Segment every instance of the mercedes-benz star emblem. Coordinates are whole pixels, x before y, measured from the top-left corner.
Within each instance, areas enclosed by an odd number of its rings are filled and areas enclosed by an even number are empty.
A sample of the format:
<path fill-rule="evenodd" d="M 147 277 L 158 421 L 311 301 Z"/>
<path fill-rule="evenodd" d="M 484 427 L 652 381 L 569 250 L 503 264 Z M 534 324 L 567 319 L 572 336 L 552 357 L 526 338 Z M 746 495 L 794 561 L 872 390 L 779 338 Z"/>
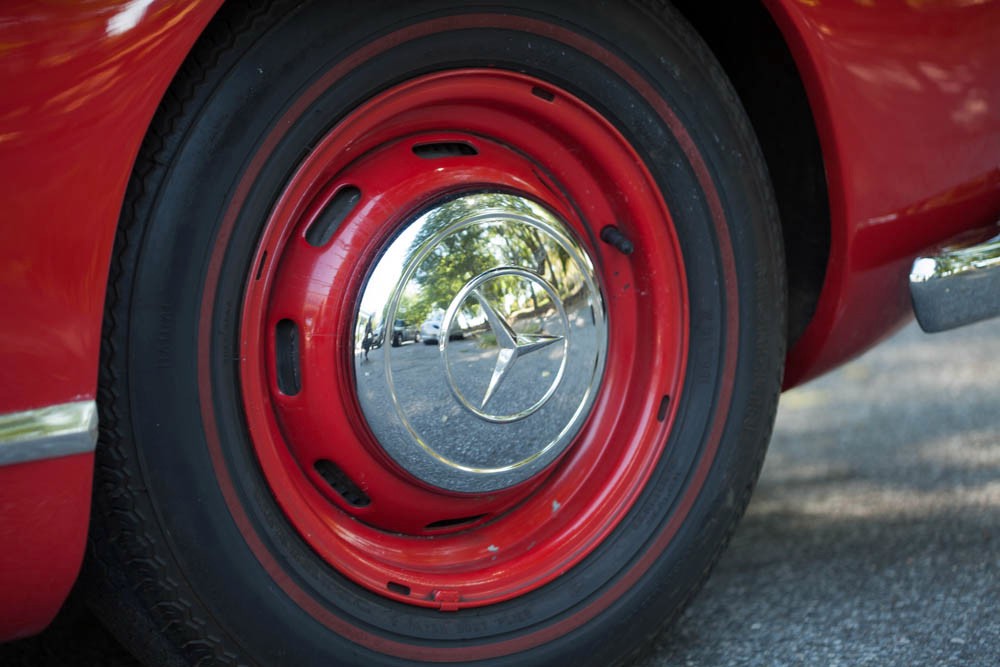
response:
<path fill-rule="evenodd" d="M 502 316 L 498 313 L 479 289 L 474 289 L 471 294 L 476 298 L 484 312 L 500 349 L 491 380 L 480 407 L 484 409 L 518 359 L 522 356 L 546 347 L 563 339 L 563 336 L 552 336 L 541 334 L 520 334 L 514 331 Z"/>
<path fill-rule="evenodd" d="M 501 313 L 483 288 L 492 281 L 508 277 L 513 277 L 548 295 L 555 312 L 554 318 L 562 332 L 569 332 L 568 321 L 563 304 L 555 289 L 540 276 L 528 270 L 515 267 L 501 267 L 484 272 L 469 281 L 453 299 L 442 321 L 441 332 L 449 332 L 458 312 L 469 299 L 476 299 L 496 342 L 498 350 L 491 377 L 482 398 L 473 402 L 457 381 L 448 356 L 448 334 L 442 335 L 439 344 L 447 377 L 453 394 L 464 407 L 481 418 L 491 422 L 509 422 L 523 419 L 541 409 L 555 392 L 562 379 L 566 364 L 567 340 L 565 335 L 553 335 L 544 331 L 537 333 L 516 332 Z M 558 370 L 543 389 L 535 385 L 515 387 L 521 393 L 527 393 L 531 399 L 540 394 L 530 405 L 503 414 L 487 409 L 521 358 L 557 343 L 562 343 Z"/>

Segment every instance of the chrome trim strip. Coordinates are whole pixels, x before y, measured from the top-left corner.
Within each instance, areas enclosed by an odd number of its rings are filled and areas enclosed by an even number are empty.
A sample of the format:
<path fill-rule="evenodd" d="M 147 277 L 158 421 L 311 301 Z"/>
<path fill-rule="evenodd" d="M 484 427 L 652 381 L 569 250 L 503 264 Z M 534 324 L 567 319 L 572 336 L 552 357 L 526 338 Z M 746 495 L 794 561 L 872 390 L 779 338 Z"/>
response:
<path fill-rule="evenodd" d="M 96 445 L 98 420 L 96 402 L 92 400 L 67 403 L 19 412 L 0 415 L 0 465 L 9 465 L 94 451 Z"/>
<path fill-rule="evenodd" d="M 990 318 L 1000 316 L 1000 233 L 985 241 L 962 247 L 947 247 L 938 255 L 915 258 L 909 278 L 914 311 L 922 329 L 929 333 L 944 331 Z"/>

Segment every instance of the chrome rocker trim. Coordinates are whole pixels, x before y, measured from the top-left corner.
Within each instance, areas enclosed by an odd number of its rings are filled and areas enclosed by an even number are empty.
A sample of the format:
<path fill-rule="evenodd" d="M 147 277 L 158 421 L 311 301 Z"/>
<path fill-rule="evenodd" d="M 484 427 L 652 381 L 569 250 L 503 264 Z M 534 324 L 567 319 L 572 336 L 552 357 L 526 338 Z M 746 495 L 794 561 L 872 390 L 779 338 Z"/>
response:
<path fill-rule="evenodd" d="M 938 255 L 916 258 L 909 277 L 914 311 L 921 328 L 928 333 L 944 331 L 1000 315 L 1000 233 L 985 241 L 962 247 L 946 247 Z"/>
<path fill-rule="evenodd" d="M 97 414 L 96 401 L 74 402 L 0 415 L 0 466 L 4 466 L 89 452 L 95 449 L 97 438 Z"/>

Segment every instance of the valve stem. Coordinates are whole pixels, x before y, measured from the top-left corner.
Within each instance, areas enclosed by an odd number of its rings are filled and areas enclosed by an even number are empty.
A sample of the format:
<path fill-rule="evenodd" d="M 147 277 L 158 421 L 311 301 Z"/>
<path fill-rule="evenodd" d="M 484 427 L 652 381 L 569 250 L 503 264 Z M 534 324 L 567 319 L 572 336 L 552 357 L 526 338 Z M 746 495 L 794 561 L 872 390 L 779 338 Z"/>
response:
<path fill-rule="evenodd" d="M 634 243 L 627 237 L 614 225 L 608 225 L 601 230 L 600 239 L 607 243 L 625 255 L 631 255 L 634 250 Z"/>

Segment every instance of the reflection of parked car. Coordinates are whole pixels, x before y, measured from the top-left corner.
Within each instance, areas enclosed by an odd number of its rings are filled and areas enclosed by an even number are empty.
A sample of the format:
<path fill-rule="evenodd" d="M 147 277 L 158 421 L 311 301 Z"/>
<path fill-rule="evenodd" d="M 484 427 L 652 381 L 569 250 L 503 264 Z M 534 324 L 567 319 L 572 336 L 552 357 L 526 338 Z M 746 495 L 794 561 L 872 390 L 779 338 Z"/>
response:
<path fill-rule="evenodd" d="M 393 347 L 399 347 L 404 342 L 412 341 L 416 342 L 420 340 L 420 333 L 416 327 L 407 323 L 401 319 L 396 319 L 394 323 L 391 343 Z"/>
<path fill-rule="evenodd" d="M 433 315 L 422 323 L 420 329 L 420 337 L 423 342 L 428 345 L 437 343 L 440 339 L 440 331 L 443 318 L 443 314 L 437 315 Z M 448 340 L 460 340 L 465 338 L 466 328 L 457 328 L 453 326 Z M 464 323 L 464 318 L 460 312 L 459 317 L 459 324 Z"/>
<path fill-rule="evenodd" d="M 424 343 L 428 345 L 433 344 L 438 342 L 440 333 L 440 329 L 442 318 L 440 317 L 427 319 L 423 322 L 420 328 L 420 336 Z"/>
<path fill-rule="evenodd" d="M 989 236 L 1000 213 L 1000 2 L 643 1 L 635 2 L 388 0 L 384 2 L 103 0 L 0 3 L 0 286 L 0 641 L 34 633 L 49 623 L 77 578 L 86 547 L 91 600 L 124 640 L 154 664 L 618 664 L 681 612 L 716 562 L 751 494 L 764 454 L 779 393 L 853 358 L 912 316 L 906 278 L 915 258 L 972 229 Z M 384 355 L 359 371 L 352 327 L 362 309 L 421 322 L 398 303 L 445 304 L 481 285 L 506 316 L 527 289 L 550 293 L 570 335 L 557 347 L 538 332 L 495 330 L 496 345 Z M 977 271 L 1000 252 L 982 243 L 977 252 L 918 263 L 920 290 L 954 322 L 997 307 L 996 290 L 979 299 L 953 285 L 957 260 Z M 376 437 L 359 403 L 377 381 L 395 433 Z M 389 315 L 370 346 L 416 340 L 417 332 Z M 489 451 L 458 428 L 458 413 L 504 435 Z M 429 389 L 424 397 L 399 397 L 392 382 L 407 372 Z M 395 299 L 392 312 L 360 303 L 364 286 Z M 485 338 L 492 324 L 472 313 L 456 329 Z M 438 456 L 434 441 L 469 443 L 456 460 Z M 419 356 L 434 370 L 421 376 L 412 362 Z M 422 290 L 401 293 L 393 275 Z M 544 366 L 551 352 L 566 373 Z"/>

